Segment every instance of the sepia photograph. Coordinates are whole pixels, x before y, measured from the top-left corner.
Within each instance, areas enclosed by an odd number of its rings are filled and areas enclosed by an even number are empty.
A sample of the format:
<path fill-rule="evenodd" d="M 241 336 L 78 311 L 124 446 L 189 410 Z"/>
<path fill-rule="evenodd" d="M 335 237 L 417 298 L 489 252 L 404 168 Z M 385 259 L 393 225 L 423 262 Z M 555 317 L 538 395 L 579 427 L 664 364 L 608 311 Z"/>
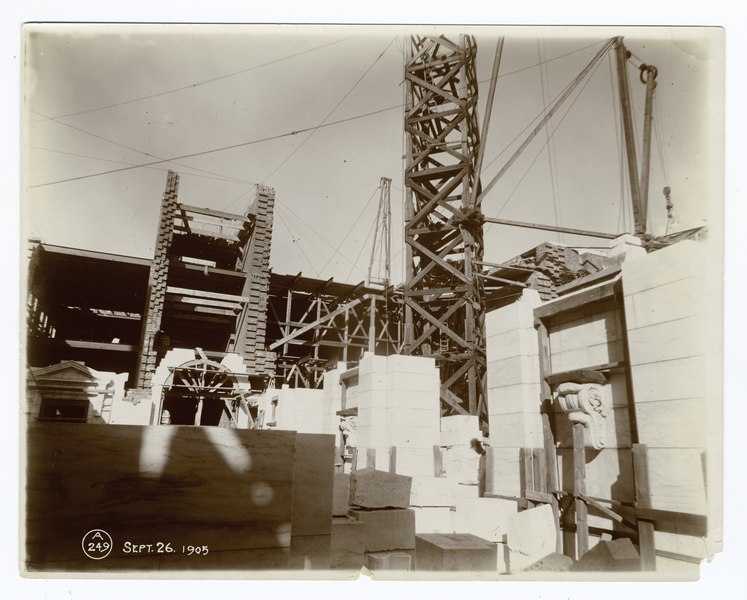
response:
<path fill-rule="evenodd" d="M 21 133 L 20 568 L 23 578 L 198 578 L 450 581 L 694 581 L 724 549 L 723 410 L 725 35 L 719 27 L 29 23 L 21 28 Z"/>

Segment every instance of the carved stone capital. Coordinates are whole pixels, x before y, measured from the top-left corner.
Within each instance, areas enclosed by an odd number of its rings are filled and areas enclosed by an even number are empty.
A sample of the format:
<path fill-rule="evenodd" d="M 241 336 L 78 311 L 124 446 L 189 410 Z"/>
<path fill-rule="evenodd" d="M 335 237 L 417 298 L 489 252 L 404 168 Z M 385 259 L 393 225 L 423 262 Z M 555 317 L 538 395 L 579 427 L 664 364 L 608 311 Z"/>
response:
<path fill-rule="evenodd" d="M 605 447 L 607 423 L 611 409 L 604 386 L 594 383 L 582 383 L 564 382 L 557 386 L 554 396 L 558 404 L 572 423 L 581 423 L 589 432 L 589 438 L 594 449 L 601 449 Z"/>

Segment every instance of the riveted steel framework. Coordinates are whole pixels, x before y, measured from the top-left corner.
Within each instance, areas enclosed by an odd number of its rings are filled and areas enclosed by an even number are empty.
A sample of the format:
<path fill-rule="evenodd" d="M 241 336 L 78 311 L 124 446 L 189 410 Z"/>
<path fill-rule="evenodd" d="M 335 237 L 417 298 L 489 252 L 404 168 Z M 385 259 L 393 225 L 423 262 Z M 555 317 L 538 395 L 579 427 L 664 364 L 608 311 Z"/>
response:
<path fill-rule="evenodd" d="M 458 43 L 446 38 L 412 36 L 405 72 L 406 88 L 405 127 L 407 148 L 405 218 L 406 265 L 404 353 L 435 357 L 440 368 L 442 413 L 479 415 L 483 423 L 487 422 L 484 308 L 484 286 L 478 274 L 483 256 L 482 214 L 475 200 L 480 191 L 475 162 L 479 144 L 479 131 L 476 107 L 478 94 L 475 66 L 476 46 L 472 36 L 460 36 Z"/>

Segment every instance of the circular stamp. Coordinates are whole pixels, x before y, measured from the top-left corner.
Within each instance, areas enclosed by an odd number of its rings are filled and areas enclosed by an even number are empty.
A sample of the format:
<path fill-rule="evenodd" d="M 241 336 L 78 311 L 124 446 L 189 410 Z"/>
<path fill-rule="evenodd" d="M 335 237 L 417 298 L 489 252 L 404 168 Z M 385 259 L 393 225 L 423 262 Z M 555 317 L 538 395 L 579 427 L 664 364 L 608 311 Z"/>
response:
<path fill-rule="evenodd" d="M 101 529 L 93 529 L 85 534 L 82 539 L 82 548 L 85 555 L 89 558 L 95 560 L 100 560 L 107 557 L 112 550 L 113 544 L 111 536 L 105 531 Z"/>

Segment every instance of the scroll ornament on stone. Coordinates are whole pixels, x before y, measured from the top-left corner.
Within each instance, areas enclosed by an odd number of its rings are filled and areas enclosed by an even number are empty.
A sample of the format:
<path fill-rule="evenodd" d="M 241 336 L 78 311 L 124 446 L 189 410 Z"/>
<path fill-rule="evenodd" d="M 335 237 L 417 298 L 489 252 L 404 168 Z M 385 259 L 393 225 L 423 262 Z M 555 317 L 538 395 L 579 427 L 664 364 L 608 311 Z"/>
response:
<path fill-rule="evenodd" d="M 565 412 L 572 423 L 581 423 L 588 431 L 591 444 L 597 450 L 605 448 L 606 442 L 606 427 L 611 408 L 603 387 L 595 383 L 586 383 L 582 384 L 567 382 L 558 385 L 555 391 L 555 397 L 561 409 Z"/>

